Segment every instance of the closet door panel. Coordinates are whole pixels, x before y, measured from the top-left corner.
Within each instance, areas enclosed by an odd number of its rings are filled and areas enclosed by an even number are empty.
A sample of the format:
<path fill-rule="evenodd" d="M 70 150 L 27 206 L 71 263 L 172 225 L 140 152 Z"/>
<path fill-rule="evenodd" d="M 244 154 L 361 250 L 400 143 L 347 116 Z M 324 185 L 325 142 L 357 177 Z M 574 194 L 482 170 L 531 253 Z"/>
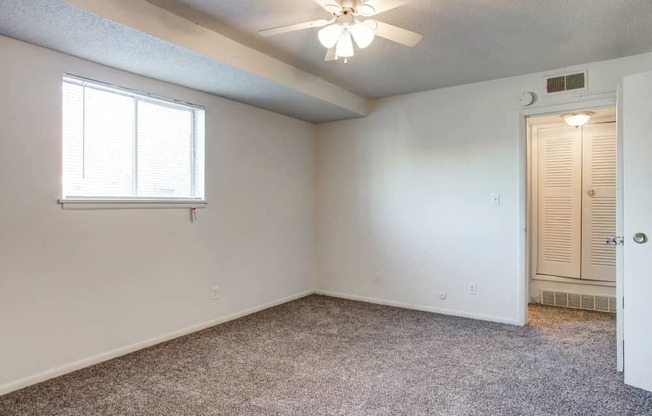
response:
<path fill-rule="evenodd" d="M 582 234 L 582 279 L 606 281 L 616 281 L 616 247 L 605 243 L 606 238 L 616 236 L 616 202 L 617 148 L 616 123 L 604 123 L 583 126 L 583 197 Z"/>
<path fill-rule="evenodd" d="M 538 212 L 537 233 L 537 274 L 577 278 L 581 276 L 581 230 L 582 142 L 581 129 L 566 126 L 539 130 L 537 142 L 537 208 Z"/>

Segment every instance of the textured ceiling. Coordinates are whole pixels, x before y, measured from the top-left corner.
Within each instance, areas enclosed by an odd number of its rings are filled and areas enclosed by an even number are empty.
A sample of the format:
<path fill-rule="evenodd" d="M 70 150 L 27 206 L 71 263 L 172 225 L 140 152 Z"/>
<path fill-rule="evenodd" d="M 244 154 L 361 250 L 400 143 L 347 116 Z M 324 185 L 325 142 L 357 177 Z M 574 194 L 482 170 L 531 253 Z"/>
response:
<path fill-rule="evenodd" d="M 239 69 L 176 45 L 116 23 L 58 0 L 0 0 L 0 34 L 131 72 L 207 92 L 310 122 L 317 123 L 359 117 L 360 114 L 306 93 Z M 0 62 L 4 59 L 0 49 Z"/>
<path fill-rule="evenodd" d="M 323 62 L 325 50 L 318 42 L 315 29 L 263 38 L 256 34 L 258 30 L 329 16 L 312 0 L 263 1 L 259 0 L 150 0 L 150 1 L 305 70 L 367 98 L 377 98 L 547 70 L 652 51 L 652 0 L 408 0 L 408 4 L 378 16 L 382 20 L 424 34 L 424 40 L 413 50 L 379 38 L 367 49 L 359 52 L 345 65 L 341 62 Z"/>
<path fill-rule="evenodd" d="M 652 0 L 408 0 L 409 4 L 378 16 L 382 20 L 424 34 L 424 40 L 415 48 L 407 48 L 379 38 L 367 49 L 358 52 L 348 63 L 323 61 L 325 50 L 318 42 L 315 29 L 267 38 L 259 37 L 257 30 L 327 17 L 324 11 L 312 0 L 148 0 L 152 3 L 365 98 L 377 98 L 547 70 L 652 51 Z M 335 105 L 217 62 L 209 63 L 210 58 L 82 12 L 57 0 L 0 0 L 0 33 L 120 68 L 214 93 L 310 121 L 318 122 L 360 116 Z M 220 77 L 207 77 L 202 68 L 209 68 Z"/>

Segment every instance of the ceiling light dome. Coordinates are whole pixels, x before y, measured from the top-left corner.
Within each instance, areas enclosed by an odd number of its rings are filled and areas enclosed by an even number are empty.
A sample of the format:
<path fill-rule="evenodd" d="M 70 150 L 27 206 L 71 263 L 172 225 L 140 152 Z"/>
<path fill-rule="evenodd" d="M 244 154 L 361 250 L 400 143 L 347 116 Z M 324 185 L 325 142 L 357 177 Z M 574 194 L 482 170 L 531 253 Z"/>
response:
<path fill-rule="evenodd" d="M 561 116 L 568 125 L 574 127 L 579 127 L 585 125 L 590 120 L 594 113 L 590 112 L 580 112 L 576 113 L 566 113 Z"/>
<path fill-rule="evenodd" d="M 363 24 L 359 23 L 355 23 L 350 29 L 352 36 L 359 48 L 364 49 L 370 45 L 373 41 L 375 37 L 374 31 L 369 27 Z"/>
<path fill-rule="evenodd" d="M 343 33 L 344 29 L 341 25 L 337 24 L 332 24 L 321 29 L 318 33 L 318 37 L 321 44 L 326 48 L 331 48 L 335 46 Z"/>
<path fill-rule="evenodd" d="M 337 43 L 336 54 L 338 58 L 346 58 L 354 56 L 354 52 L 353 43 L 352 39 L 351 34 L 348 30 L 344 30 L 341 34 Z"/>

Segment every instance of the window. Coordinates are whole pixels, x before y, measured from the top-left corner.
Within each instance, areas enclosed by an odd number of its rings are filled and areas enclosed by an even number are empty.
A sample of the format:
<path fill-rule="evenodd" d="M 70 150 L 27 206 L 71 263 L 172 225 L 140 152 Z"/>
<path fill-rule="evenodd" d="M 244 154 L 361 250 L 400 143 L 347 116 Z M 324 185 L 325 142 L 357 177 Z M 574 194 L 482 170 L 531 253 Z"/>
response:
<path fill-rule="evenodd" d="M 170 202 L 204 202 L 204 112 L 202 108 L 189 104 L 157 97 L 71 76 L 64 76 L 63 83 L 63 192 L 62 203 L 80 201 L 95 202 L 141 202 L 145 203 Z"/>

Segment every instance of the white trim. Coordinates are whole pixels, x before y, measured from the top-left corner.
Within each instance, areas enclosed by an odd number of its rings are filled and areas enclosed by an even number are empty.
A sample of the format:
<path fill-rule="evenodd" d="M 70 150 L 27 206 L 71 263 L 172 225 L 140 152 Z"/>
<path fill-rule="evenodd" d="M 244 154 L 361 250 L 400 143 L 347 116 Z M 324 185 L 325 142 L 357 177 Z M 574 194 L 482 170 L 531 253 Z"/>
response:
<path fill-rule="evenodd" d="M 533 109 L 517 111 L 518 121 L 517 125 L 518 131 L 518 186 L 517 190 L 518 216 L 517 238 L 518 244 L 516 255 L 517 257 L 517 270 L 518 276 L 516 284 L 516 296 L 517 300 L 516 313 L 519 325 L 526 325 L 528 321 L 529 289 L 529 271 L 531 267 L 529 255 L 530 246 L 529 241 L 529 232 L 528 228 L 529 220 L 529 192 L 528 161 L 530 154 L 530 150 L 527 138 L 528 132 L 527 117 L 537 111 Z"/>
<path fill-rule="evenodd" d="M 176 108 L 187 110 L 189 107 L 195 110 L 205 110 L 205 107 L 184 101 L 158 95 L 148 92 L 133 89 L 81 76 L 69 73 L 65 73 L 62 81 L 81 86 L 124 95 L 134 98 L 139 98 L 145 101 L 162 104 Z"/>
<path fill-rule="evenodd" d="M 617 127 L 617 177 L 616 236 L 624 236 L 624 217 L 623 162 L 623 137 L 624 139 L 622 118 L 623 110 L 623 85 L 621 81 L 617 91 L 616 119 Z M 617 331 L 617 370 L 624 373 L 624 307 L 623 303 L 624 295 L 624 253 L 623 246 L 617 246 L 616 259 L 617 266 L 616 277 Z"/>
<path fill-rule="evenodd" d="M 182 209 L 197 208 L 201 209 L 206 207 L 207 203 L 205 201 L 189 200 L 159 200 L 153 199 L 131 200 L 118 199 L 114 200 L 104 199 L 60 199 L 58 202 L 64 210 L 96 210 L 119 209 Z"/>
<path fill-rule="evenodd" d="M 473 313 L 455 310 L 434 307 L 423 305 L 412 304 L 362 296 L 322 290 L 316 290 L 315 293 L 319 295 L 369 303 L 402 308 L 413 310 L 429 312 L 478 320 L 494 322 L 522 326 L 524 325 L 520 321 L 508 318 L 497 316 Z"/>
<path fill-rule="evenodd" d="M 616 91 L 605 91 L 594 94 L 583 94 L 577 96 L 578 100 L 570 103 L 549 105 L 524 109 L 518 111 L 519 115 L 524 118 L 532 116 L 540 116 L 566 112 L 584 110 L 588 108 L 604 108 L 615 107 L 617 99 Z M 592 98 L 594 99 L 580 100 L 582 98 Z"/>
<path fill-rule="evenodd" d="M 165 334 L 90 357 L 41 372 L 0 386 L 0 396 L 68 373 L 137 351 L 146 348 L 208 328 L 252 314 L 269 308 L 314 294 L 314 290 L 308 290 L 303 292 L 257 306 L 219 318 Z"/>
<path fill-rule="evenodd" d="M 616 287 L 616 282 L 595 280 L 579 279 L 569 278 L 557 276 L 536 274 L 532 278 L 532 280 L 544 281 L 562 283 L 567 283 L 583 285 L 601 286 L 608 287 Z"/>

